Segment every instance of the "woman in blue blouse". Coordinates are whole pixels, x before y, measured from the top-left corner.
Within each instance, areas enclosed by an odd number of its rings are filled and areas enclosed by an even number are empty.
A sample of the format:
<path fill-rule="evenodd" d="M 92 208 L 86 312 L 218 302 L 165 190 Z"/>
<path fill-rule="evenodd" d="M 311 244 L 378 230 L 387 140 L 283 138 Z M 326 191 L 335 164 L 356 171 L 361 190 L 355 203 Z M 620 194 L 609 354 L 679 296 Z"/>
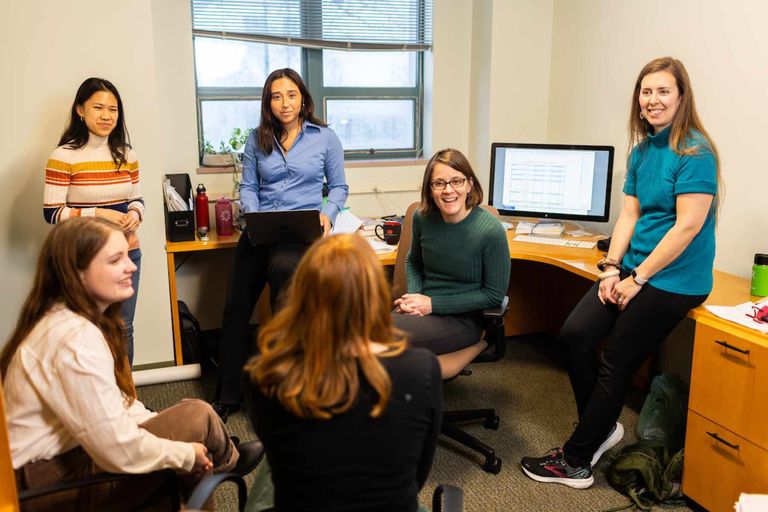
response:
<path fill-rule="evenodd" d="M 715 225 L 719 199 L 719 160 L 715 145 L 703 127 L 696 111 L 690 80 L 682 62 L 666 57 L 653 60 L 642 69 L 635 84 L 630 121 L 630 144 L 636 144 L 629 155 L 622 210 L 615 226 L 608 254 L 598 265 L 602 271 L 599 280 L 574 309 L 562 328 L 560 339 L 568 355 L 568 370 L 577 405 L 578 423 L 570 438 L 564 445 L 539 458 L 527 457 L 522 460 L 523 471 L 535 481 L 560 483 L 576 488 L 587 488 L 593 484 L 592 468 L 604 452 L 618 443 L 623 435 L 623 427 L 618 421 L 626 392 L 636 371 L 648 356 L 657 350 L 667 335 L 686 315 L 689 310 L 701 304 L 711 291 L 713 263 L 715 254 Z M 598 360 L 594 350 L 603 339 L 607 340 Z"/>
<path fill-rule="evenodd" d="M 327 235 L 337 215 L 344 206 L 348 193 L 343 164 L 343 150 L 337 135 L 314 115 L 314 103 L 300 76 L 290 68 L 275 70 L 269 75 L 263 88 L 260 125 L 251 134 L 245 146 L 242 180 L 240 187 L 240 201 L 244 212 L 311 209 L 320 210 L 320 222 Z M 308 245 L 292 243 L 253 246 L 244 231 L 237 246 L 233 271 L 230 278 L 222 323 L 219 354 L 219 396 L 213 407 L 224 420 L 241 403 L 241 371 L 253 345 L 249 331 L 249 321 L 256 303 L 266 283 L 270 285 L 270 297 L 273 310 L 277 307 L 280 294 L 286 286 Z M 327 203 L 323 204 L 322 190 L 324 178 L 328 189 Z"/>

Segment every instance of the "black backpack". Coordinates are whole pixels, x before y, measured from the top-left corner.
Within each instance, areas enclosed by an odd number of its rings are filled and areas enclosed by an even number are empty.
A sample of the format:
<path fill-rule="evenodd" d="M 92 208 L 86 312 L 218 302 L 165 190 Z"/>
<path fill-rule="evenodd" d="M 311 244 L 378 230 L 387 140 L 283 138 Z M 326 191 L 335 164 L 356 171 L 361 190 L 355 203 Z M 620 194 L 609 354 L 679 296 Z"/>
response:
<path fill-rule="evenodd" d="M 198 363 L 203 362 L 204 358 L 203 350 L 201 340 L 201 334 L 200 325 L 198 321 L 183 301 L 178 301 L 178 308 L 181 340 L 182 356 L 185 364 Z"/>

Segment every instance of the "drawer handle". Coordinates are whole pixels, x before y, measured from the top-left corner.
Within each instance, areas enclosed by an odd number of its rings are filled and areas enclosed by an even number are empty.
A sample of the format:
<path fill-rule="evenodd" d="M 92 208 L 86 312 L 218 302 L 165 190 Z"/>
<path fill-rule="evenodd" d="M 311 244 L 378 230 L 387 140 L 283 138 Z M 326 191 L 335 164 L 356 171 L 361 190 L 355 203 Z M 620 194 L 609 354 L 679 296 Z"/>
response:
<path fill-rule="evenodd" d="M 746 355 L 750 354 L 750 350 L 741 349 L 728 343 L 724 341 L 715 340 L 715 344 L 716 343 L 724 347 L 724 348 L 733 350 Z"/>
<path fill-rule="evenodd" d="M 730 443 L 730 442 L 720 437 L 717 433 L 713 432 L 706 432 L 709 436 L 713 438 L 717 441 L 733 449 L 737 450 L 741 447 L 739 445 Z"/>

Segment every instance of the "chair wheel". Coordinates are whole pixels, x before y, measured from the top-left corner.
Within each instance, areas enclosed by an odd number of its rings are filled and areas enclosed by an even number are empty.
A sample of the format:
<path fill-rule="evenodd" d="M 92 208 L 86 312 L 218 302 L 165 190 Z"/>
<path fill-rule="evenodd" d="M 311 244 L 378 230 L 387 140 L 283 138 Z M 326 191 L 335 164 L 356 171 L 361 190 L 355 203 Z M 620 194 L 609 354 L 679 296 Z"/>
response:
<path fill-rule="evenodd" d="M 498 474 L 501 470 L 502 464 L 502 460 L 496 456 L 488 457 L 482 465 L 481 468 L 485 471 L 492 474 Z"/>
<path fill-rule="evenodd" d="M 498 430 L 499 426 L 500 420 L 498 415 L 488 416 L 484 421 L 483 426 L 487 429 L 489 429 Z"/>

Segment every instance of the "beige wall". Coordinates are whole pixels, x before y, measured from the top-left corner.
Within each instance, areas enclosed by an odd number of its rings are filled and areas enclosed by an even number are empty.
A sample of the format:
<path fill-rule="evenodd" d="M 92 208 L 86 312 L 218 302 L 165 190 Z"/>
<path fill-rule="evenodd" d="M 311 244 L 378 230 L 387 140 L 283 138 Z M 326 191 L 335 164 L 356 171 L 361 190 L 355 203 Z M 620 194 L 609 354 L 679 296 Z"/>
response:
<path fill-rule="evenodd" d="M 768 252 L 768 209 L 765 202 L 768 189 L 768 155 L 762 148 L 768 129 L 768 52 L 765 39 L 765 21 L 768 17 L 768 3 L 757 0 L 740 0 L 729 2 L 686 0 L 675 1 L 649 0 L 640 4 L 628 1 L 586 0 L 555 0 L 548 132 L 551 142 L 609 144 L 616 146 L 612 224 L 618 215 L 624 176 L 627 141 L 626 128 L 633 85 L 639 70 L 652 58 L 669 55 L 679 58 L 686 66 L 692 81 L 696 102 L 703 122 L 719 148 L 726 193 L 717 233 L 716 268 L 748 277 L 754 252 Z"/>
<path fill-rule="evenodd" d="M 767 131 L 766 110 L 768 103 L 768 53 L 758 31 L 768 12 L 768 5 L 756 0 L 729 3 L 727 9 L 714 2 L 648 0 L 641 8 L 629 1 L 589 0 L 440 0 L 435 2 L 435 49 L 426 71 L 432 92 L 426 97 L 428 134 L 426 153 L 449 145 L 466 151 L 485 185 L 491 141 L 537 141 L 612 144 L 618 147 L 614 198 L 620 197 L 629 95 L 635 74 L 648 59 L 661 54 L 675 54 L 689 66 L 703 120 L 720 147 L 728 193 L 720 224 L 717 267 L 746 276 L 753 252 L 768 251 L 768 212 L 760 202 L 765 195 L 766 155 L 758 149 Z M 0 205 L 0 265 L 6 270 L 0 312 L 0 345 L 7 338 L 32 279 L 36 254 L 49 227 L 43 222 L 41 208 L 43 166 L 61 133 L 76 86 L 87 76 L 104 76 L 115 82 L 123 95 L 132 140 L 140 156 L 148 216 L 140 231 L 145 256 L 136 322 L 137 364 L 170 361 L 172 355 L 160 183 L 162 173 L 189 172 L 194 183 L 203 181 L 213 193 L 230 190 L 229 177 L 196 176 L 197 144 L 189 0 L 34 1 L 18 2 L 0 18 L 1 97 L 6 101 L 0 130 L 0 175 L 7 200 Z M 362 215 L 402 212 L 405 205 L 418 197 L 421 166 L 385 168 L 347 168 L 351 207 Z M 217 323 L 230 254 L 194 256 L 180 271 L 180 292 L 208 328 Z M 386 192 L 412 186 L 413 192 Z"/>

